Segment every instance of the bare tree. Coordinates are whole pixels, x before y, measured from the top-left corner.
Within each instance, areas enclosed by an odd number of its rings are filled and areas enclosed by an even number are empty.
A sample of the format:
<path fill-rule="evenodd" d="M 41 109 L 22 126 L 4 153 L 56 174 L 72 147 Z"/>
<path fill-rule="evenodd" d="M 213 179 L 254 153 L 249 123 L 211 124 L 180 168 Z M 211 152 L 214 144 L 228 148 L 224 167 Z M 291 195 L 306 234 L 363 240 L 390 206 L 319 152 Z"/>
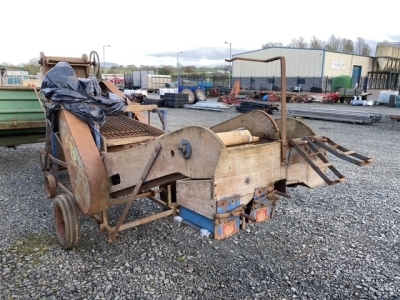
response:
<path fill-rule="evenodd" d="M 370 47 L 363 38 L 359 37 L 357 39 L 355 42 L 349 39 L 337 37 L 335 35 L 331 35 L 327 42 L 323 41 L 313 36 L 308 44 L 303 37 L 296 38 L 292 38 L 291 42 L 286 46 L 286 47 L 297 48 L 323 49 L 331 51 L 341 52 L 351 54 L 357 54 L 367 56 L 371 55 L 371 51 L 372 51 Z M 285 47 L 282 43 L 267 42 L 267 43 L 262 45 L 263 49 L 274 47 Z M 386 39 L 384 42 L 388 42 Z"/>
<path fill-rule="evenodd" d="M 342 39 L 342 47 L 341 51 L 345 53 L 353 54 L 354 52 L 354 42 L 352 40 L 348 39 Z"/>
<path fill-rule="evenodd" d="M 267 42 L 267 43 L 262 45 L 262 47 L 263 49 L 275 47 L 284 47 L 283 43 L 279 42 Z"/>
<path fill-rule="evenodd" d="M 309 46 L 309 48 L 314 49 L 324 49 L 325 44 L 326 43 L 319 39 L 317 39 L 314 35 L 310 41 Z"/>
<path fill-rule="evenodd" d="M 335 51 L 340 51 L 341 42 L 341 38 L 337 38 L 333 35 L 331 35 L 331 36 L 326 44 L 325 48 L 326 50 Z"/>
<path fill-rule="evenodd" d="M 370 46 L 366 43 L 365 39 L 358 37 L 355 43 L 355 49 L 354 53 L 357 54 L 367 56 L 371 55 L 371 50 Z"/>
<path fill-rule="evenodd" d="M 288 46 L 288 47 L 295 48 L 307 48 L 308 46 L 308 45 L 305 41 L 303 37 L 298 37 L 300 38 L 292 38 L 291 44 L 290 42 Z"/>
<path fill-rule="evenodd" d="M 364 44 L 363 46 L 360 54 L 364 56 L 370 56 L 371 54 L 371 48 L 368 44 Z"/>

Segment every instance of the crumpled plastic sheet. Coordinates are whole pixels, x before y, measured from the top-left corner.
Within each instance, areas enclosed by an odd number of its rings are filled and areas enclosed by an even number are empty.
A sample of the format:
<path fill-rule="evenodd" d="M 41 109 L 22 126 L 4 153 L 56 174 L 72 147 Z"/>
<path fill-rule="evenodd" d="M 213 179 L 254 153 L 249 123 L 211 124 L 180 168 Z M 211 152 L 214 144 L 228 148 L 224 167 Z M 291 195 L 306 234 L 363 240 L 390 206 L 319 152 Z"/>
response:
<path fill-rule="evenodd" d="M 58 62 L 52 69 L 47 72 L 45 77 L 42 82 L 41 89 L 47 99 L 51 99 L 52 103 L 46 112 L 47 118 L 51 120 L 53 125 L 54 112 L 63 108 L 71 112 L 85 122 L 92 125 L 100 124 L 100 126 L 104 124 L 107 115 L 119 115 L 125 113 L 126 103 L 124 99 L 112 93 L 102 93 L 100 86 L 96 79 L 88 78 L 77 78 L 73 69 L 68 62 Z"/>

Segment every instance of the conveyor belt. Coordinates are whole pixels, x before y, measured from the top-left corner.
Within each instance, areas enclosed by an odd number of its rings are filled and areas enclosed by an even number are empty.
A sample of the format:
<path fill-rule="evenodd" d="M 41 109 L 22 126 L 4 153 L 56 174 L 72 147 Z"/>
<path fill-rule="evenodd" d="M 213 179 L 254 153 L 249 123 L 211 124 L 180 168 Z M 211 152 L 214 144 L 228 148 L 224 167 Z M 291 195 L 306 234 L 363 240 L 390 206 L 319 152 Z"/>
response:
<path fill-rule="evenodd" d="M 128 117 L 124 116 L 107 116 L 105 124 L 100 128 L 101 135 L 107 139 L 118 139 L 135 137 L 146 136 L 153 136 L 155 137 L 159 135 L 150 132 L 146 127 L 141 125 L 140 122 L 134 120 Z"/>

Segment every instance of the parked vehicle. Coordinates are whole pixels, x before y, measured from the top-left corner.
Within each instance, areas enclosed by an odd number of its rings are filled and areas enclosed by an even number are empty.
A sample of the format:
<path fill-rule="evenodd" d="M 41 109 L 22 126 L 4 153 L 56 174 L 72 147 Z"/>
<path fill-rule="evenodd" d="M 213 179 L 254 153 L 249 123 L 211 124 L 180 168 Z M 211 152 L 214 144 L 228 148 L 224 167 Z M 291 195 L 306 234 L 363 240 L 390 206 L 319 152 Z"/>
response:
<path fill-rule="evenodd" d="M 150 93 L 154 92 L 159 93 L 160 89 L 165 87 L 165 84 L 171 83 L 171 75 L 160 75 L 154 74 L 154 70 L 138 70 L 136 71 L 132 71 L 132 74 L 124 74 L 124 79 L 125 89 L 139 89 L 146 90 Z"/>

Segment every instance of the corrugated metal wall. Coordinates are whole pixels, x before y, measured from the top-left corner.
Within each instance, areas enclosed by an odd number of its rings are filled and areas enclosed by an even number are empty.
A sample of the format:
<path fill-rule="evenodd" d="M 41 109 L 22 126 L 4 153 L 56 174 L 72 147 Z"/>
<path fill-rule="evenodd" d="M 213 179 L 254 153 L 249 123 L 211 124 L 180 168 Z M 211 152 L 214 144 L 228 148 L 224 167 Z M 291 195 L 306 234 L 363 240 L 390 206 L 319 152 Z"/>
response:
<path fill-rule="evenodd" d="M 369 72 L 373 69 L 374 59 L 370 57 L 341 53 L 323 50 L 309 49 L 281 48 L 269 48 L 235 55 L 232 57 L 241 57 L 258 59 L 263 60 L 283 55 L 286 59 L 286 77 L 288 90 L 292 87 L 300 86 L 305 90 L 310 90 L 313 88 L 321 88 L 325 91 L 330 91 L 330 83 L 333 77 L 344 75 L 350 76 L 360 86 Z M 281 83 L 280 72 L 280 61 L 268 63 L 269 64 L 244 61 L 233 61 L 232 84 L 237 80 L 240 81 L 242 88 L 258 89 L 263 88 L 271 89 L 275 86 L 280 87 Z M 360 68 L 362 72 L 359 74 Z"/>
<path fill-rule="evenodd" d="M 287 77 L 322 77 L 323 55 L 324 50 L 304 49 L 280 48 L 270 48 L 236 55 L 232 57 L 242 57 L 260 59 L 267 59 L 278 56 L 284 56 L 286 59 L 286 67 Z M 233 77 L 280 77 L 280 62 L 278 61 L 266 64 L 242 61 L 233 61 Z"/>
<path fill-rule="evenodd" d="M 352 76 L 353 72 L 353 66 L 361 66 L 362 70 L 361 76 L 367 76 L 369 71 L 371 71 L 373 66 L 373 58 L 369 57 L 333 52 L 326 51 L 325 57 L 324 76 L 339 76 L 343 75 Z"/>

